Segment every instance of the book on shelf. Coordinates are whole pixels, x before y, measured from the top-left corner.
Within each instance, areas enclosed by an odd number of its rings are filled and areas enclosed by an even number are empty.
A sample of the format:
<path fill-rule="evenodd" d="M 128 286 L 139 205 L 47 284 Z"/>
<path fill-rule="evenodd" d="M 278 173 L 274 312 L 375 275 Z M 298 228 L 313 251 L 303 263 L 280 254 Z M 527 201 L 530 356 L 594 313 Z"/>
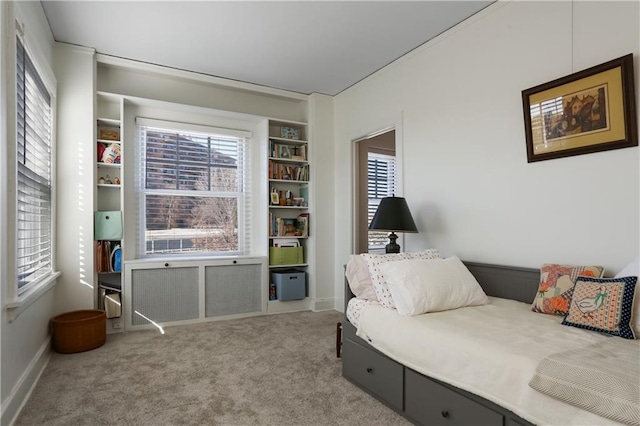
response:
<path fill-rule="evenodd" d="M 293 237 L 309 237 L 309 213 L 303 213 L 295 218 L 284 218 L 276 216 L 274 213 L 269 213 L 269 237 L 284 237 L 288 236 Z"/>
<path fill-rule="evenodd" d="M 290 164 L 278 163 L 272 160 L 269 160 L 269 165 L 268 170 L 270 179 L 300 181 L 308 182 L 309 174 L 308 164 L 298 166 Z"/>
<path fill-rule="evenodd" d="M 270 283 L 269 286 L 269 300 L 276 300 L 277 298 L 276 291 L 276 287 L 275 283 Z"/>

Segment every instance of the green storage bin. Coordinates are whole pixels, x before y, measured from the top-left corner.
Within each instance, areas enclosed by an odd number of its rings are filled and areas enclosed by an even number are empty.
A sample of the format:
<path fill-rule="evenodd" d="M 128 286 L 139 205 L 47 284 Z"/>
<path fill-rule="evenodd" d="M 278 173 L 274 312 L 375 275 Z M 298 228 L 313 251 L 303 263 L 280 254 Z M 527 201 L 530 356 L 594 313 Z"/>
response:
<path fill-rule="evenodd" d="M 300 264 L 304 263 L 303 247 L 269 247 L 269 265 L 287 265 Z"/>

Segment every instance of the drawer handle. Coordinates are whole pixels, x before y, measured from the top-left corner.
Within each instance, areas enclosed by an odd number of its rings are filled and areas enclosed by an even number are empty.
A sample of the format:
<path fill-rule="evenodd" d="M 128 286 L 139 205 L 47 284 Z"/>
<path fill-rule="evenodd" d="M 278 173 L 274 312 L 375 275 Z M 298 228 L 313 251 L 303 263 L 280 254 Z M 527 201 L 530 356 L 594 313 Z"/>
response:
<path fill-rule="evenodd" d="M 371 367 L 367 367 L 366 369 L 367 373 L 373 373 L 374 369 Z"/>
<path fill-rule="evenodd" d="M 449 418 L 449 412 L 445 410 L 444 409 L 441 413 L 442 417 L 445 418 Z"/>

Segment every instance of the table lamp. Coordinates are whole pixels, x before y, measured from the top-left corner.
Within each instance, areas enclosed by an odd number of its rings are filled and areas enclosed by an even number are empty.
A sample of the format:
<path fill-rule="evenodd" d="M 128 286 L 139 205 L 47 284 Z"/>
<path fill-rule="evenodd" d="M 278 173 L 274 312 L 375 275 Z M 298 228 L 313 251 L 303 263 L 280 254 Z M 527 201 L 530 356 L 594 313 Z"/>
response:
<path fill-rule="evenodd" d="M 418 231 L 415 224 L 407 204 L 405 198 L 392 196 L 388 197 L 382 199 L 369 226 L 369 230 L 387 231 L 391 233 L 388 236 L 390 242 L 385 247 L 385 253 L 400 253 L 400 247 L 396 242 L 398 237 L 394 232 L 406 232 L 417 233 Z"/>

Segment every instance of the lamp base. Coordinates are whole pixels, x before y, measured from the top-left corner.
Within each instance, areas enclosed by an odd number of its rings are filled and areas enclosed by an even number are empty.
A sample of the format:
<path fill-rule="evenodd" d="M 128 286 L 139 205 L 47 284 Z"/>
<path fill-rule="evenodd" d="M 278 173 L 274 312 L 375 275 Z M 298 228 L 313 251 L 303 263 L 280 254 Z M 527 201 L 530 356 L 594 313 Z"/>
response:
<path fill-rule="evenodd" d="M 397 244 L 396 241 L 398 237 L 394 232 L 390 232 L 392 233 L 388 235 L 388 237 L 390 241 L 385 247 L 385 253 L 400 253 L 400 245 Z"/>

